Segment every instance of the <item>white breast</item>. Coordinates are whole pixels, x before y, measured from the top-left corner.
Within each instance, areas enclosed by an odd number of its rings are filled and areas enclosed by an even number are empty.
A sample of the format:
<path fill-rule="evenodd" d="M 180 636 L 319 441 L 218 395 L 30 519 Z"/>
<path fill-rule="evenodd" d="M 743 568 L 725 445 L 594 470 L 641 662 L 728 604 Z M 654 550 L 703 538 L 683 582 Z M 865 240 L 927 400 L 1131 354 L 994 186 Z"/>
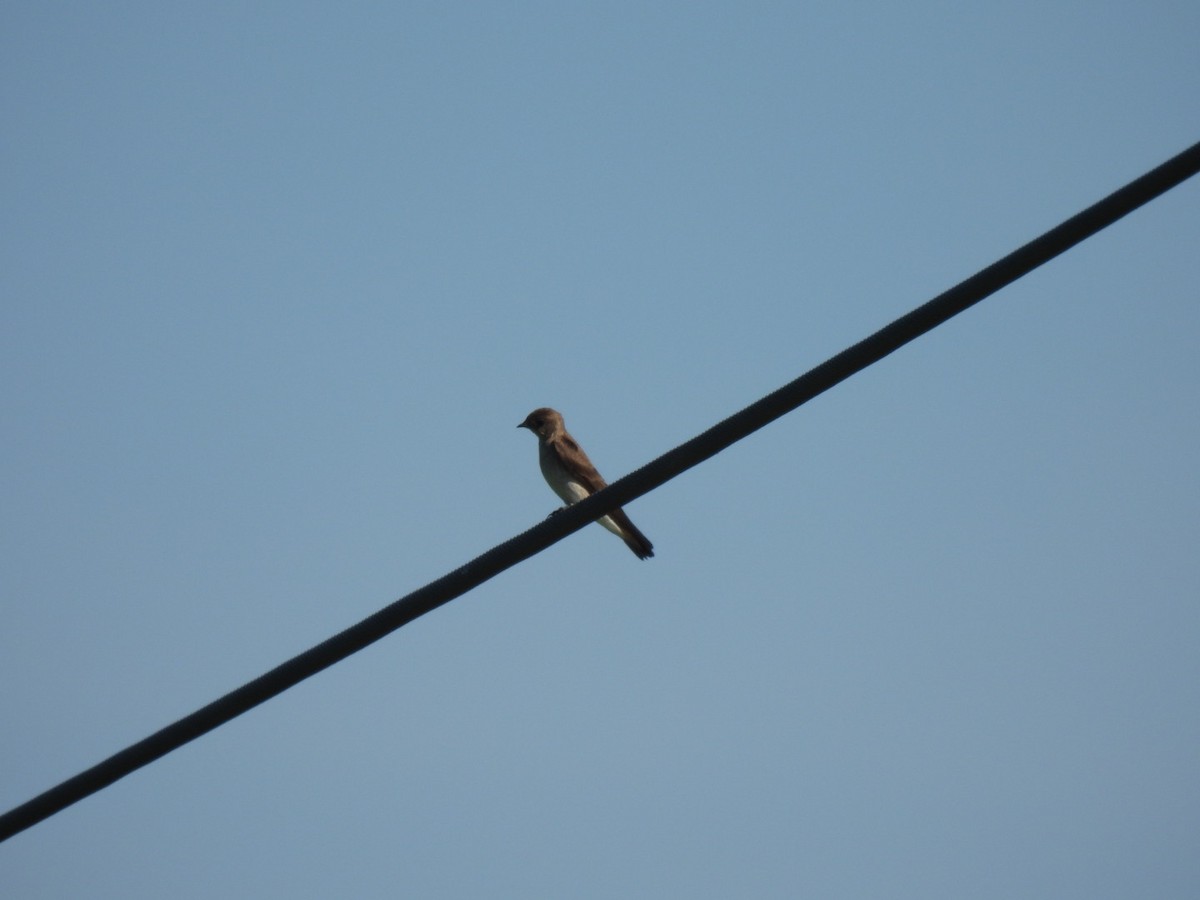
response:
<path fill-rule="evenodd" d="M 539 454 L 539 465 L 544 478 L 555 493 L 569 505 L 575 503 L 589 495 L 587 489 L 580 483 L 570 478 L 551 452 L 544 452 Z"/>

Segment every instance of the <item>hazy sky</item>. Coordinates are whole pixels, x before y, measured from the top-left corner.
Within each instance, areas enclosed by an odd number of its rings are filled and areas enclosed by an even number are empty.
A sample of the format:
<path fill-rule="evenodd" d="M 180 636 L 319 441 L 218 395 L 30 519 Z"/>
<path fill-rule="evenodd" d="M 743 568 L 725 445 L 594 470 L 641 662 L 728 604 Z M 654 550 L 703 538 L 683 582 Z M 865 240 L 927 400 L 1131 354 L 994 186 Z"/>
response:
<path fill-rule="evenodd" d="M 0 244 L 0 807 L 8 810 L 542 519 L 558 503 L 537 472 L 535 439 L 515 427 L 534 406 L 554 405 L 610 481 L 694 435 L 1200 139 L 1200 6 L 1195 3 L 8 3 L 0 15 L 0 178 L 5 239 Z M 643 563 L 600 527 L 589 528 L 262 707 L 0 846 L 0 893 L 11 898 L 1107 898 L 1200 896 L 1200 353 L 1200 183 L 1189 182 L 954 321 L 628 508 L 658 553 Z"/>

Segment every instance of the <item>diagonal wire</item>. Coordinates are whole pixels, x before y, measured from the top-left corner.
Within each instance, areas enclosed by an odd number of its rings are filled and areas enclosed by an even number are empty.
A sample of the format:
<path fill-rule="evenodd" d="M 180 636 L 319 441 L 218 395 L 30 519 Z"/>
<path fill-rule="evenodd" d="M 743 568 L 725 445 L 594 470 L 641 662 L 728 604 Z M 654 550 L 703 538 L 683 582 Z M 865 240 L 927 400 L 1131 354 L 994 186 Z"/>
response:
<path fill-rule="evenodd" d="M 721 451 L 886 356 L 1196 174 L 1200 171 L 1200 147 L 1198 143 L 855 345 L 602 490 L 393 603 L 365 619 L 168 726 L 0 816 L 1 842 L 225 723 L 541 551 L 607 513 L 634 500 Z"/>

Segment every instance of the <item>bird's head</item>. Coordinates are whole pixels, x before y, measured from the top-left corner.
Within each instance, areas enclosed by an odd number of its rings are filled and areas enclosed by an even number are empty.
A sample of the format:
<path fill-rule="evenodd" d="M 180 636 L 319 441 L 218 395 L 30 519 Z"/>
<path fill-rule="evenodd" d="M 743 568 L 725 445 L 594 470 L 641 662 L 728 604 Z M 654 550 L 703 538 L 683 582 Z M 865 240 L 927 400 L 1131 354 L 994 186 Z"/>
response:
<path fill-rule="evenodd" d="M 563 418 L 556 410 L 546 407 L 536 409 L 527 416 L 524 421 L 516 427 L 529 429 L 541 439 L 548 439 L 563 430 Z"/>

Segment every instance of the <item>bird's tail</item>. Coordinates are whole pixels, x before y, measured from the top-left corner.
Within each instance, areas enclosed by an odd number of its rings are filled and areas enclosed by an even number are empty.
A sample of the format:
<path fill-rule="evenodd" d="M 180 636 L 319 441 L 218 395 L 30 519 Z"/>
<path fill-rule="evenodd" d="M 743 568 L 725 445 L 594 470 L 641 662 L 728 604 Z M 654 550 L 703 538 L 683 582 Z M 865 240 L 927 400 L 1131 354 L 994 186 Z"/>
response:
<path fill-rule="evenodd" d="M 621 530 L 619 535 L 634 554 L 640 559 L 646 559 L 654 556 L 653 546 L 649 539 L 636 527 L 622 510 L 617 510 L 609 516 Z"/>

